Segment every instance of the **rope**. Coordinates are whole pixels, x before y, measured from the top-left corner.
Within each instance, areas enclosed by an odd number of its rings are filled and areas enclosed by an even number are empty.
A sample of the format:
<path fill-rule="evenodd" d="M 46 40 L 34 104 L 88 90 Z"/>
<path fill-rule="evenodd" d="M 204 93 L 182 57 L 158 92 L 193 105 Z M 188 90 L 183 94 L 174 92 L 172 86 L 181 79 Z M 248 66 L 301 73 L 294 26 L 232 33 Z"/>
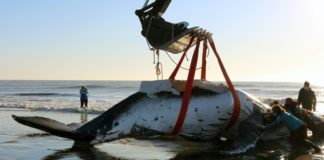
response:
<path fill-rule="evenodd" d="M 151 51 L 155 51 L 154 50 L 153 46 L 152 48 L 148 41 L 147 37 L 150 29 L 153 17 L 152 15 L 149 22 L 148 28 L 146 32 L 145 37 L 148 47 Z"/>
<path fill-rule="evenodd" d="M 153 50 L 153 64 L 155 64 L 155 52 Z"/>
<path fill-rule="evenodd" d="M 177 61 L 176 63 L 175 61 L 169 54 L 169 53 L 165 51 L 167 55 L 170 59 L 175 65 L 178 65 Z M 184 67 L 180 66 L 181 69 L 188 70 L 189 72 L 189 68 Z M 198 67 L 197 69 L 196 67 L 196 70 L 200 70 L 201 68 L 202 67 Z M 184 56 L 187 57 L 187 56 L 188 55 Z M 188 59 L 187 60 L 188 62 Z"/>
<path fill-rule="evenodd" d="M 157 79 L 159 79 L 158 77 L 161 73 L 162 75 L 162 80 L 163 78 L 163 70 L 162 63 L 158 60 L 157 64 L 156 61 L 155 60 L 155 54 L 157 54 L 159 60 L 159 51 L 155 49 L 155 48 L 150 45 L 147 37 L 151 27 L 152 21 L 152 20 L 154 17 L 155 16 L 151 16 L 149 23 L 148 28 L 145 34 L 146 43 L 147 43 L 149 50 L 153 51 L 153 64 L 155 64 L 156 63 L 156 66 L 155 67 L 156 71 Z M 172 42 L 174 42 L 174 24 L 172 24 L 172 38 Z M 169 54 L 169 53 L 165 51 L 167 54 L 167 55 L 175 65 L 178 65 L 172 58 Z M 189 71 L 189 68 L 187 68 L 180 66 L 180 68 L 184 69 Z M 189 43 L 189 44 L 186 50 L 188 50 L 190 47 L 192 43 Z M 189 59 L 185 53 L 185 57 L 188 62 Z M 200 67 L 198 68 L 196 68 L 196 70 L 200 70 L 202 68 Z"/>
<path fill-rule="evenodd" d="M 189 50 L 190 46 L 194 40 L 195 38 L 193 35 L 190 40 L 188 45 L 179 61 L 179 62 L 174 70 L 170 76 L 169 79 L 174 80 L 177 73 L 183 61 L 184 57 L 185 57 L 188 50 Z"/>
<path fill-rule="evenodd" d="M 161 79 L 163 79 L 163 70 L 162 63 L 161 62 L 157 62 L 155 69 L 156 69 L 157 80 L 159 80 L 159 76 L 161 75 Z"/>
<path fill-rule="evenodd" d="M 153 64 L 157 63 L 156 64 L 156 66 L 155 67 L 157 79 L 159 79 L 160 74 L 161 75 L 161 79 L 163 79 L 163 69 L 162 64 L 159 60 L 159 50 L 154 49 L 156 48 L 151 47 L 151 45 L 149 44 L 147 36 L 148 36 L 149 31 L 151 27 L 153 17 L 153 15 L 150 19 L 147 31 L 146 32 L 145 37 L 149 50 L 153 51 Z M 157 56 L 157 62 L 155 61 L 156 57 L 155 59 L 155 53 Z"/>
<path fill-rule="evenodd" d="M 150 0 L 146 0 L 146 1 L 143 6 L 142 8 L 146 7 L 149 1 Z"/>
<path fill-rule="evenodd" d="M 161 64 L 160 60 L 159 56 L 160 58 L 159 50 L 156 51 L 157 58 L 157 62 L 155 68 L 156 72 L 157 80 L 159 80 L 159 76 L 161 75 L 161 79 L 163 79 L 163 73 L 162 62 Z"/>

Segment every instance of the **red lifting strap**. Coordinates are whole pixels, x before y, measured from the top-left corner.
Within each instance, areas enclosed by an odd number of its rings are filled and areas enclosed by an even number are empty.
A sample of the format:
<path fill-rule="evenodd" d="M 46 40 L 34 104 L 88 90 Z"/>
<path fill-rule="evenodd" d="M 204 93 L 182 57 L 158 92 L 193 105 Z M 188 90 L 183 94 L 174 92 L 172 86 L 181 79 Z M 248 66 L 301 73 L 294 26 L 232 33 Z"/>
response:
<path fill-rule="evenodd" d="M 199 48 L 200 44 L 200 40 L 198 37 L 196 47 L 193 54 L 191 63 L 189 71 L 185 88 L 184 93 L 182 100 L 181 108 L 179 113 L 177 121 L 171 133 L 173 135 L 175 135 L 179 133 L 180 129 L 181 129 L 185 119 L 188 108 L 189 103 L 192 90 L 195 73 L 196 68 L 197 64 Z"/>
<path fill-rule="evenodd" d="M 218 62 L 223 74 L 227 84 L 232 94 L 234 101 L 234 107 L 232 115 L 228 124 L 226 128 L 227 129 L 234 125 L 239 116 L 240 112 L 240 101 L 238 97 L 237 92 L 235 90 L 234 86 L 231 81 L 222 62 L 220 57 L 217 51 L 214 43 L 211 37 L 211 35 L 208 35 L 208 41 L 217 58 Z"/>
<path fill-rule="evenodd" d="M 184 58 L 186 55 L 186 54 L 190 47 L 193 42 L 193 41 L 195 37 L 193 36 L 192 36 L 187 47 L 184 52 L 179 62 L 169 78 L 170 80 L 174 80 L 177 73 L 182 63 Z"/>
<path fill-rule="evenodd" d="M 201 80 L 206 80 L 206 62 L 207 64 L 206 60 L 207 46 L 207 39 L 204 39 L 203 46 L 203 51 L 202 60 L 201 75 Z"/>

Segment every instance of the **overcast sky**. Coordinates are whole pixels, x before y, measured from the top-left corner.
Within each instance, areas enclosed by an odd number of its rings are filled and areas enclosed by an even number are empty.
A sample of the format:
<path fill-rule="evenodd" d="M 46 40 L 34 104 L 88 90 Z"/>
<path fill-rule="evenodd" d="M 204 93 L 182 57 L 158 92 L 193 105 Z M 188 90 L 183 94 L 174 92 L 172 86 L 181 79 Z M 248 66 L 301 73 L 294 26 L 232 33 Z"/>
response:
<path fill-rule="evenodd" d="M 145 0 L 27 0 L 1 0 L 0 5 L 0 79 L 37 80 L 152 80 L 156 79 L 152 53 L 149 49 L 144 37 L 140 34 L 141 30 L 140 23 L 134 12 L 143 6 Z M 173 0 L 163 17 L 168 21 L 173 22 L 188 21 L 191 27 L 198 26 L 212 32 L 215 43 L 230 76 L 233 81 L 295 81 L 300 82 L 306 80 L 317 83 L 324 83 L 324 0 L 238 0 L 234 1 L 222 0 Z M 208 58 L 207 80 L 224 80 L 219 70 L 215 56 L 211 53 Z M 171 73 L 175 65 L 163 51 L 160 58 L 163 66 L 163 75 L 166 79 Z M 178 79 L 185 79 L 187 71 L 181 69 Z M 178 60 L 181 55 L 172 55 L 173 60 Z M 188 67 L 188 61 L 183 67 Z"/>

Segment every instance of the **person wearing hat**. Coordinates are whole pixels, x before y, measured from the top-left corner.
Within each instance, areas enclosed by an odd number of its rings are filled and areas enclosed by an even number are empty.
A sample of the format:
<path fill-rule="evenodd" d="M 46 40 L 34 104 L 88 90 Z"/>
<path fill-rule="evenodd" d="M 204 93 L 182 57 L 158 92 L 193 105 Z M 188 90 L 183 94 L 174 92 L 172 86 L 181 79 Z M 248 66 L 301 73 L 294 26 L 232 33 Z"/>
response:
<path fill-rule="evenodd" d="M 301 103 L 302 107 L 303 108 L 312 111 L 316 111 L 316 97 L 314 92 L 310 87 L 310 85 L 308 81 L 305 81 L 304 83 L 304 87 L 300 89 L 298 96 L 298 102 L 299 106 Z"/>

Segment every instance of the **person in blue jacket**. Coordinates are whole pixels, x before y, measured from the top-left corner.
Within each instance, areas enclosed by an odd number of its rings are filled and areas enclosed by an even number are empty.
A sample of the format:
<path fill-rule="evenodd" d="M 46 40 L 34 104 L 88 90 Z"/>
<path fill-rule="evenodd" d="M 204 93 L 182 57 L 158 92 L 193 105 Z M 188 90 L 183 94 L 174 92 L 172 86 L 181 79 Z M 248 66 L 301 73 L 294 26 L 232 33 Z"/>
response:
<path fill-rule="evenodd" d="M 289 137 L 289 141 L 292 145 L 299 146 L 303 146 L 309 148 L 314 148 L 315 152 L 321 152 L 321 148 L 317 146 L 311 142 L 306 139 L 307 137 L 307 128 L 304 122 L 283 109 L 283 106 L 279 104 L 272 106 L 272 111 L 275 117 L 273 121 L 269 123 L 271 124 L 266 125 L 265 129 L 268 129 L 275 126 L 280 123 L 284 124 L 288 129 L 290 133 Z"/>
<path fill-rule="evenodd" d="M 81 104 L 80 107 L 82 108 L 86 108 L 88 105 L 88 91 L 86 87 L 84 86 L 82 86 L 79 92 L 80 94 L 80 100 Z"/>

